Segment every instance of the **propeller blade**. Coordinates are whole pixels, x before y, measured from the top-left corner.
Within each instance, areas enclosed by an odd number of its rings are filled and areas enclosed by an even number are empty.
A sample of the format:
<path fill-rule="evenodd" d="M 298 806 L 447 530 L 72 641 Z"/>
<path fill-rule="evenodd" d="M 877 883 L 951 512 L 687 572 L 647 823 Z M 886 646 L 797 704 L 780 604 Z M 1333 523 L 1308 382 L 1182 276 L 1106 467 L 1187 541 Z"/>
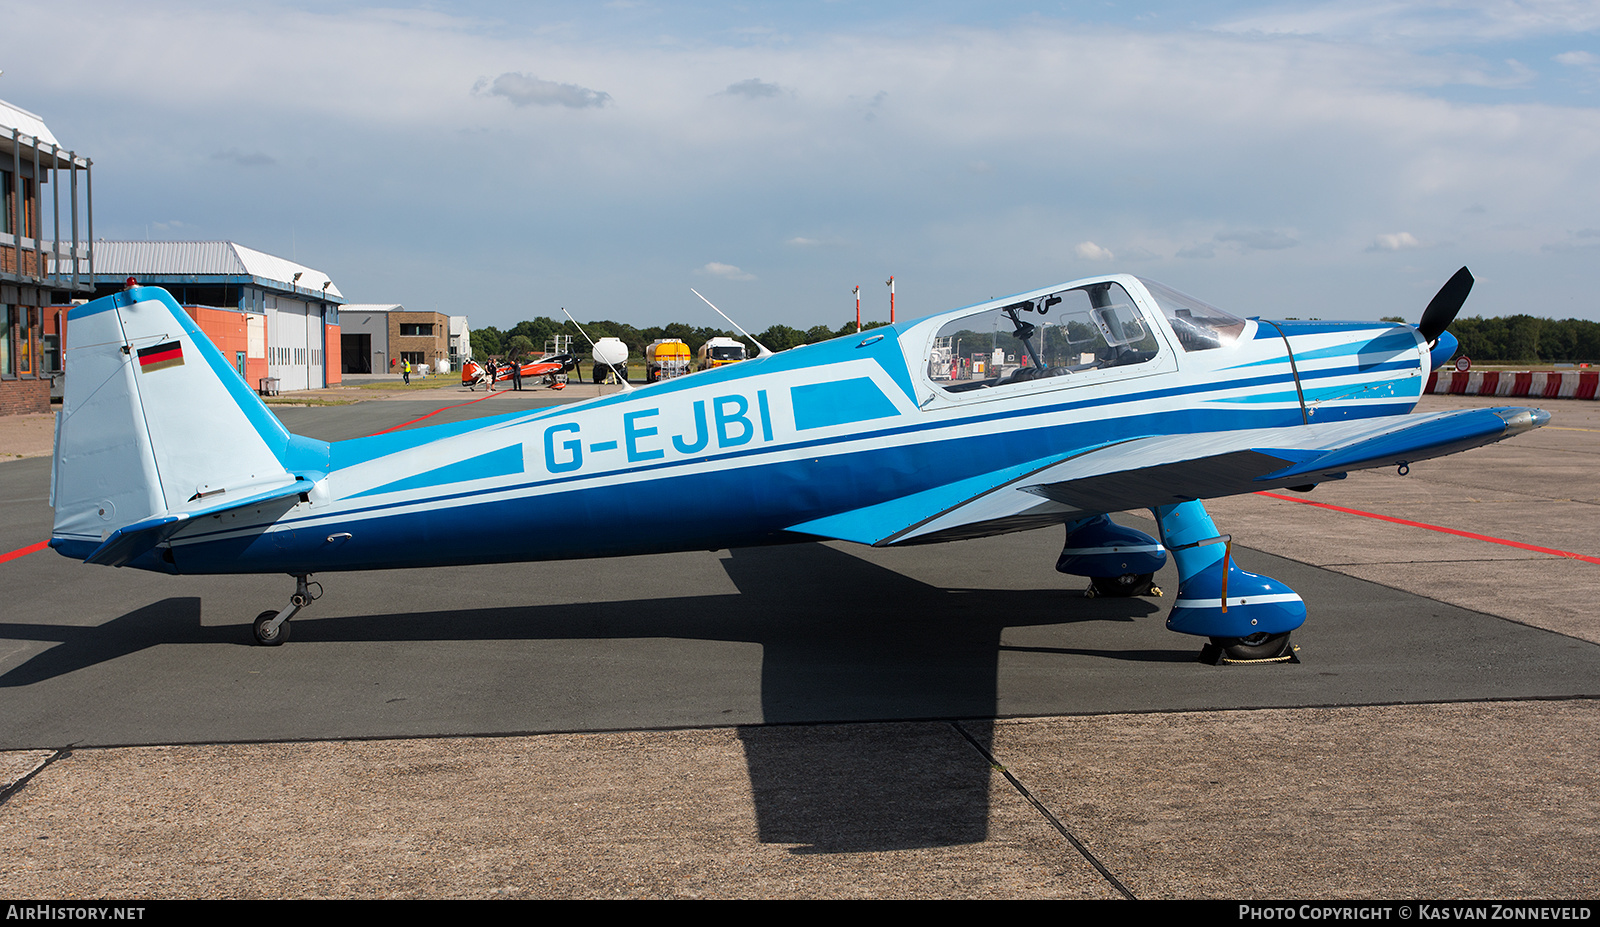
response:
<path fill-rule="evenodd" d="M 1428 344 L 1432 344 L 1447 328 L 1461 309 L 1473 286 L 1474 279 L 1466 267 L 1462 267 L 1445 283 L 1426 308 L 1419 324 L 1419 329 Z"/>

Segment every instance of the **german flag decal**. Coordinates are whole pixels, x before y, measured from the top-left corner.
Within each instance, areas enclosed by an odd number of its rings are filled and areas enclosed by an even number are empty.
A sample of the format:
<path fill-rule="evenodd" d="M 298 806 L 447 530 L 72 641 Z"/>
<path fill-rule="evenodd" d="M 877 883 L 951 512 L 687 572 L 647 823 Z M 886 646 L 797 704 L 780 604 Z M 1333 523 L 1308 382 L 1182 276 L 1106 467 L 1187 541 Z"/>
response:
<path fill-rule="evenodd" d="M 145 348 L 138 349 L 138 355 L 141 373 L 146 373 L 183 365 L 184 361 L 180 342 L 172 341 Z"/>

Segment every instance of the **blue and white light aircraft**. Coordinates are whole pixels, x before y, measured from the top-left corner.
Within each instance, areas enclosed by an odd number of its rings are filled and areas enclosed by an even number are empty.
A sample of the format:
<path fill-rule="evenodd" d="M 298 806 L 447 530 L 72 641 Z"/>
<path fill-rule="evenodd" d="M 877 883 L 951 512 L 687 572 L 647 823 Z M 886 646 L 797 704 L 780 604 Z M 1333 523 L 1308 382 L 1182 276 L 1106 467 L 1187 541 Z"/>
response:
<path fill-rule="evenodd" d="M 834 539 L 879 546 L 928 543 L 1058 525 L 1066 532 L 1057 570 L 1086 578 L 1098 594 L 1143 594 L 1170 553 L 1180 576 L 1168 628 L 1211 639 L 1211 651 L 1232 659 L 1282 659 L 1307 612 L 1300 597 L 1279 582 L 1241 570 L 1200 500 L 1279 487 L 1304 489 L 1362 468 L 1395 467 L 1493 442 L 1547 422 L 1548 413 L 1518 407 L 1410 415 L 1431 369 L 1451 356 L 1456 340 L 1445 331 L 1472 287 L 1465 267 L 1437 295 L 1417 324 L 1245 320 L 1153 282 L 1124 274 L 1082 279 L 574 404 L 331 443 L 290 434 L 163 289 L 135 286 L 71 310 L 64 406 L 58 418 L 52 492 L 56 515 L 51 547 L 84 562 L 180 574 L 287 573 L 298 581 L 288 607 L 263 612 L 252 627 L 259 644 L 283 643 L 292 616 L 314 599 L 312 573 L 611 556 Z M 663 500 L 718 500 L 722 520 L 693 519 L 671 534 L 614 530 L 658 511 Z M 1109 513 L 1149 508 L 1160 539 L 1110 521 Z M 572 526 L 563 533 L 484 530 L 535 522 Z"/>

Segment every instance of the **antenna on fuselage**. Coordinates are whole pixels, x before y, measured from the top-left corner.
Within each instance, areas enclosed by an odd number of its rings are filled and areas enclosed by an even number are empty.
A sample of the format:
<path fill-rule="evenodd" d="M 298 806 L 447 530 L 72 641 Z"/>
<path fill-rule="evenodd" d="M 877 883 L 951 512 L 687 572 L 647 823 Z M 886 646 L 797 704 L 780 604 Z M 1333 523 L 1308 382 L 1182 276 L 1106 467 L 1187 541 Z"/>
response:
<path fill-rule="evenodd" d="M 769 355 L 773 353 L 752 336 L 695 289 L 691 287 L 691 291 L 715 311 L 720 316 L 754 344 L 758 350 L 758 357 Z"/>
<path fill-rule="evenodd" d="M 562 306 L 561 310 L 588 342 L 591 346 L 591 358 L 596 363 L 600 362 L 595 353 L 596 349 L 595 342 L 568 311 Z M 626 392 L 634 389 L 628 381 L 626 371 L 626 366 L 624 363 L 624 370 L 619 381 Z M 610 367 L 615 371 L 614 365 L 605 365 Z"/>

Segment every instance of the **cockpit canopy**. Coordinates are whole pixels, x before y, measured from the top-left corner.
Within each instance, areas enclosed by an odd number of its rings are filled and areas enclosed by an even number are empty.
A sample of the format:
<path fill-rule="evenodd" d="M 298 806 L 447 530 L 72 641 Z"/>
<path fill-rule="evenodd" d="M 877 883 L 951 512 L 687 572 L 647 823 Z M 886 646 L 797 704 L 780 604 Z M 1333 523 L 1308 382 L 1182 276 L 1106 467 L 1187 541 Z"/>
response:
<path fill-rule="evenodd" d="M 937 332 L 928 355 L 928 376 L 947 392 L 962 392 L 1069 374 L 1145 364 L 1156 358 L 1162 348 L 1152 322 L 1120 282 L 1105 280 L 991 307 L 947 321 Z M 1233 343 L 1244 329 L 1245 321 L 1155 282 L 1134 278 L 1149 291 L 1186 351 L 1210 350 Z"/>

